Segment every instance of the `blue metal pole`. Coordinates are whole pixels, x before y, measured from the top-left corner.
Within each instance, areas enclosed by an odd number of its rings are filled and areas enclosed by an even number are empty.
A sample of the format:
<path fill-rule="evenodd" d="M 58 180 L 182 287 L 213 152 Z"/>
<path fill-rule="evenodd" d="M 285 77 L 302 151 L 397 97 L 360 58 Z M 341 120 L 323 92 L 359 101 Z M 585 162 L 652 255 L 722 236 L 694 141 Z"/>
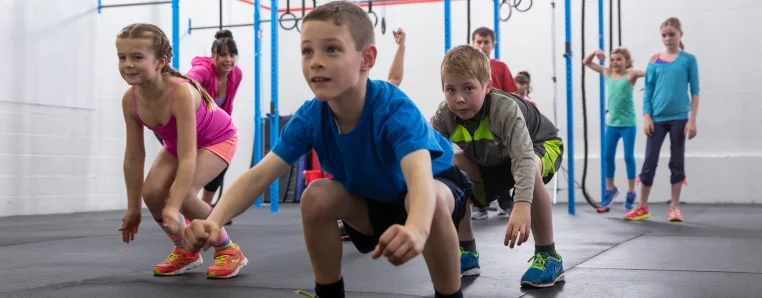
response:
<path fill-rule="evenodd" d="M 191 35 L 192 33 L 192 21 L 190 17 L 188 20 L 188 34 Z"/>
<path fill-rule="evenodd" d="M 101 11 L 102 4 L 101 2 L 103 1 L 99 0 L 97 2 L 98 4 L 97 11 L 100 15 Z"/>
<path fill-rule="evenodd" d="M 444 30 L 445 37 L 444 35 L 445 43 L 445 54 L 451 47 L 451 1 L 449 0 L 444 0 L 444 25 L 445 32 Z"/>
<path fill-rule="evenodd" d="M 575 182 L 574 165 L 574 132 L 573 109 L 572 67 L 571 34 L 571 9 L 570 0 L 565 0 L 565 25 L 566 55 L 565 53 L 566 65 L 567 103 L 567 142 L 568 148 L 567 153 L 568 173 L 568 189 L 569 193 L 568 198 L 568 214 L 575 215 L 575 194 L 576 190 L 574 180 Z"/>
<path fill-rule="evenodd" d="M 271 79 L 271 103 L 272 109 L 270 119 L 270 150 L 273 150 L 278 140 L 279 126 L 278 95 L 278 26 L 273 22 L 271 25 Z M 270 206 L 271 212 L 279 212 L 279 180 L 277 179 L 270 185 Z M 271 0 L 271 20 L 278 20 L 278 0 Z"/>
<path fill-rule="evenodd" d="M 599 113 L 600 121 L 600 152 L 603 153 L 604 151 L 605 117 L 605 112 L 606 108 L 605 103 L 605 84 L 604 77 L 601 73 L 599 77 L 600 93 L 599 105 L 600 109 Z M 598 0 L 598 12 L 599 18 L 598 22 L 599 30 L 599 48 L 604 50 L 604 5 L 603 0 Z M 605 164 L 601 154 L 600 164 L 601 170 L 600 180 L 601 184 L 601 199 L 605 198 L 606 193 L 605 170 Z M 600 65 L 604 65 L 604 61 L 599 61 Z"/>
<path fill-rule="evenodd" d="M 500 59 L 500 30 L 499 7 L 499 0 L 493 0 L 493 19 L 494 17 L 493 23 L 494 21 L 495 43 L 494 56 L 496 60 Z"/>
<path fill-rule="evenodd" d="M 250 167 L 253 167 L 261 161 L 263 145 L 261 106 L 261 23 L 260 0 L 255 0 L 254 9 L 254 46 L 255 50 L 254 81 L 254 94 L 255 108 L 254 121 L 255 125 L 254 140 L 253 161 Z M 263 198 L 261 194 L 255 202 L 255 206 L 259 208 L 262 204 Z"/>
<path fill-rule="evenodd" d="M 171 4 L 172 6 L 172 34 L 173 58 L 172 62 L 174 70 L 180 70 L 180 29 L 179 0 L 172 0 Z"/>

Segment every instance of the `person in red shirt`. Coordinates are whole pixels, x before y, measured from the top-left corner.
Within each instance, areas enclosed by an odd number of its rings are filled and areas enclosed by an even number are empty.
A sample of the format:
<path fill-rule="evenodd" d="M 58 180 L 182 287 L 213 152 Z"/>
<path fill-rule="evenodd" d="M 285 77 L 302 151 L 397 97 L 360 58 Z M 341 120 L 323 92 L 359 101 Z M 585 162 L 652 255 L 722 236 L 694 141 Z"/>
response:
<path fill-rule="evenodd" d="M 490 64 L 492 80 L 492 87 L 499 89 L 508 93 L 513 93 L 518 91 L 518 88 L 508 67 L 504 62 L 491 58 L 490 60 Z M 472 44 L 483 51 L 490 58 L 491 54 L 496 44 L 495 32 L 487 27 L 479 27 L 472 34 Z"/>

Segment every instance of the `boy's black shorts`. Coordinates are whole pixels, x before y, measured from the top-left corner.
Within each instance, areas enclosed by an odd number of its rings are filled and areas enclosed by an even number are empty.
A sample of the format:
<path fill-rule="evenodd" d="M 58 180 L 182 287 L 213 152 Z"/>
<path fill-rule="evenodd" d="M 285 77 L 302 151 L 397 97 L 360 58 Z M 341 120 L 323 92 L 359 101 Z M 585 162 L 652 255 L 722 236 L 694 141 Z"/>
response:
<path fill-rule="evenodd" d="M 513 195 L 509 193 L 515 185 L 515 181 L 512 172 L 512 164 L 510 159 L 503 163 L 493 166 L 478 166 L 483 182 L 483 189 L 475 188 L 470 199 L 476 207 L 480 209 L 487 208 L 491 202 L 497 200 L 501 203 L 501 207 L 512 205 Z M 539 142 L 534 144 L 534 152 L 540 158 L 542 166 L 541 171 L 543 184 L 547 184 L 551 181 L 561 165 L 563 156 L 563 145 L 560 140 L 548 140 L 550 141 Z"/>
<path fill-rule="evenodd" d="M 403 195 L 392 203 L 384 203 L 369 199 L 366 199 L 369 217 L 372 228 L 373 235 L 364 235 L 353 228 L 345 222 L 343 223 L 348 235 L 355 246 L 361 253 L 365 254 L 374 250 L 381 235 L 390 227 L 395 224 L 404 225 L 407 219 L 407 214 L 404 203 L 406 194 Z M 451 167 L 433 178 L 448 186 L 452 192 L 455 202 L 452 219 L 456 229 L 466 213 L 468 197 L 473 186 L 466 173 L 462 171 L 456 166 Z"/>

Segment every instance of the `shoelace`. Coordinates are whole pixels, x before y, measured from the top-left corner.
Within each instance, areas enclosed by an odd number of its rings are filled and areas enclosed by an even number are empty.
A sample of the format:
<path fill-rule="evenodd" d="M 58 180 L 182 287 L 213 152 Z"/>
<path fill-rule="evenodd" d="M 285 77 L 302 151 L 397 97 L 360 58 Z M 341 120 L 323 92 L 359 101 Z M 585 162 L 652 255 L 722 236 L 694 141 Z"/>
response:
<path fill-rule="evenodd" d="M 165 261 L 166 263 L 170 263 L 174 261 L 179 257 L 181 256 L 181 254 L 173 253 L 171 253 L 167 258 Z"/>
<path fill-rule="evenodd" d="M 215 264 L 224 264 L 230 255 L 224 254 L 215 257 Z"/>
<path fill-rule="evenodd" d="M 301 290 L 297 290 L 296 293 L 300 295 L 302 295 L 306 297 L 313 298 L 319 298 L 319 296 L 314 296 L 306 292 Z"/>
<path fill-rule="evenodd" d="M 532 264 L 529 268 L 534 268 L 542 270 L 546 269 L 545 268 L 546 260 L 550 256 L 546 257 L 539 253 L 537 253 L 531 257 L 528 261 L 528 262 L 532 262 Z"/>

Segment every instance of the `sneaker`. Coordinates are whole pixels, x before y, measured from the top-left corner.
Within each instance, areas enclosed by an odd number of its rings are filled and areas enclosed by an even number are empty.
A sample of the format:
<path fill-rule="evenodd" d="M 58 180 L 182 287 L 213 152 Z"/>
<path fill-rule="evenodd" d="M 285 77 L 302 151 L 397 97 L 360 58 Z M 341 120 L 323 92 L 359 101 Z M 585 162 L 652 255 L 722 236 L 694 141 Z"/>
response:
<path fill-rule="evenodd" d="M 613 189 L 609 190 L 606 191 L 606 195 L 605 196 L 602 200 L 601 207 L 608 207 L 614 200 L 619 193 L 618 188 L 614 187 Z"/>
<path fill-rule="evenodd" d="M 480 275 L 479 256 L 478 252 L 473 252 L 464 250 L 461 246 L 460 250 L 461 256 L 460 262 L 461 260 L 461 277 L 477 276 Z"/>
<path fill-rule="evenodd" d="M 187 271 L 203 264 L 203 260 L 200 253 L 191 254 L 185 249 L 181 247 L 175 247 L 171 254 L 161 263 L 156 265 L 154 269 L 154 276 L 169 276 L 180 275 Z"/>
<path fill-rule="evenodd" d="M 511 197 L 510 200 L 501 200 L 501 198 L 497 198 L 499 199 L 495 201 L 498 202 L 497 207 L 498 214 L 499 216 L 508 215 L 512 212 L 513 202 Z"/>
<path fill-rule="evenodd" d="M 479 208 L 472 210 L 472 216 L 471 214 L 472 219 L 477 220 L 483 220 L 488 218 L 489 217 L 487 209 L 477 209 Z"/>
<path fill-rule="evenodd" d="M 635 192 L 628 192 L 626 198 L 626 200 L 624 204 L 624 208 L 627 210 L 631 210 L 633 207 L 637 196 Z"/>
<path fill-rule="evenodd" d="M 550 287 L 563 280 L 564 280 L 564 275 L 562 262 L 560 254 L 557 259 L 546 253 L 537 253 L 528 261 L 532 262 L 531 266 L 521 278 L 521 285 L 544 288 L 545 287 Z"/>
<path fill-rule="evenodd" d="M 669 208 L 669 216 L 668 221 L 673 222 L 673 221 L 682 222 L 683 220 L 683 218 L 679 209 L 677 208 Z"/>
<path fill-rule="evenodd" d="M 214 253 L 215 262 L 206 270 L 207 278 L 214 279 L 231 278 L 237 275 L 241 268 L 245 267 L 248 263 L 247 259 L 243 254 L 237 244 L 233 243 L 230 247 L 222 249 L 216 249 Z"/>
<path fill-rule="evenodd" d="M 647 207 L 640 207 L 636 209 L 635 210 L 628 213 L 623 217 L 624 220 L 635 221 L 644 220 L 650 218 L 650 213 Z"/>

